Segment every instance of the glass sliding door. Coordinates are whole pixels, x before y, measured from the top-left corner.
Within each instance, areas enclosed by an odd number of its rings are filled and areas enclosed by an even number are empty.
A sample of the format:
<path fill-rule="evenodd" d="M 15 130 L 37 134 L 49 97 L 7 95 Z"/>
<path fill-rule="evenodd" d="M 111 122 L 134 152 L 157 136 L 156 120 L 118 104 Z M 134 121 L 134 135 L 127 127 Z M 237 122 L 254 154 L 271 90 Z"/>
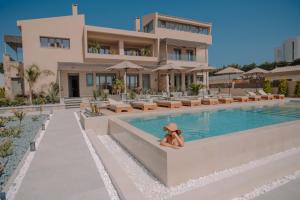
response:
<path fill-rule="evenodd" d="M 187 74 L 185 77 L 185 85 L 188 90 L 190 86 L 192 84 L 194 80 L 193 79 L 193 74 Z"/>
<path fill-rule="evenodd" d="M 137 88 L 138 86 L 138 75 L 127 74 L 127 87 L 129 90 L 133 90 Z"/>
<path fill-rule="evenodd" d="M 96 76 L 96 84 L 97 88 L 101 90 L 106 89 L 108 89 L 110 93 L 112 93 L 112 89 L 113 83 L 115 80 L 115 76 L 116 78 L 115 74 L 101 74 L 97 73 Z"/>
<path fill-rule="evenodd" d="M 181 91 L 181 74 L 174 74 L 174 87 L 175 91 Z"/>
<path fill-rule="evenodd" d="M 143 74 L 142 79 L 142 83 L 143 91 L 146 91 L 150 89 L 150 74 Z"/>

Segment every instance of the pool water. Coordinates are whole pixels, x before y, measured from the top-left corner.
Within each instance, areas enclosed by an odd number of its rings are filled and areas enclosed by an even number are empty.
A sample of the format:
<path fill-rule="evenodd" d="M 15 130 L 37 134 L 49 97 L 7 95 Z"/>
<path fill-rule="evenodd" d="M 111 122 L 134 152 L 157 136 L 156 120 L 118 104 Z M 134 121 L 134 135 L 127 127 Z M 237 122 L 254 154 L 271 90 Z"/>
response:
<path fill-rule="evenodd" d="M 178 128 L 182 130 L 186 142 L 214 136 L 217 136 L 234 132 L 246 130 L 280 123 L 297 120 L 300 120 L 300 102 L 295 101 L 285 102 L 287 103 L 268 105 L 270 106 L 253 106 L 228 109 L 209 110 L 189 113 L 185 113 L 151 116 L 152 117 L 124 118 L 123 120 L 136 127 L 158 138 L 163 138 L 166 133 L 162 129 L 165 125 L 172 122 L 177 124 Z"/>

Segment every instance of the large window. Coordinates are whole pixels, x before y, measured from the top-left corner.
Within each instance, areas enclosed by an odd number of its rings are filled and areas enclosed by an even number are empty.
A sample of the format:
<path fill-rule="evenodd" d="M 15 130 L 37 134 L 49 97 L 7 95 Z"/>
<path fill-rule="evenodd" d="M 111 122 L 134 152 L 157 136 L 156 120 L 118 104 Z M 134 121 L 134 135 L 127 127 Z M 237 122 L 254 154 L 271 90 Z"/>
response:
<path fill-rule="evenodd" d="M 113 83 L 115 80 L 115 74 L 96 74 L 96 84 L 97 88 L 102 90 L 103 89 L 108 89 L 111 94 L 112 90 Z"/>
<path fill-rule="evenodd" d="M 45 47 L 62 48 L 69 49 L 70 47 L 70 39 L 65 38 L 61 38 L 45 37 L 40 37 L 40 43 L 41 47 Z"/>
<path fill-rule="evenodd" d="M 181 74 L 174 74 L 174 81 L 175 91 L 181 91 Z"/>
<path fill-rule="evenodd" d="M 173 52 L 174 53 L 173 56 L 174 58 L 172 59 L 177 60 L 181 60 L 181 49 L 174 49 Z"/>
<path fill-rule="evenodd" d="M 93 86 L 93 73 L 86 73 L 86 84 L 89 88 L 89 86 Z"/>
<path fill-rule="evenodd" d="M 187 60 L 190 61 L 194 61 L 195 57 L 194 59 L 194 51 L 192 50 L 188 50 L 186 51 L 187 55 Z"/>
<path fill-rule="evenodd" d="M 126 85 L 127 83 L 127 88 L 131 90 L 137 88 L 138 86 L 138 75 L 129 75 L 128 73 L 127 77 L 127 81 Z"/>
<path fill-rule="evenodd" d="M 143 31 L 147 33 L 151 32 L 153 29 L 153 20 L 151 20 L 148 24 L 143 27 Z"/>
<path fill-rule="evenodd" d="M 204 34 L 208 35 L 209 33 L 209 32 L 208 28 L 204 27 L 194 26 L 195 25 L 190 25 L 174 22 L 167 21 L 163 20 L 158 20 L 158 27 L 163 28 L 169 29 L 182 31 L 196 33 L 200 34 Z"/>
<path fill-rule="evenodd" d="M 124 53 L 125 55 L 134 56 L 141 56 L 142 54 L 141 55 L 141 50 L 138 48 L 124 48 Z"/>

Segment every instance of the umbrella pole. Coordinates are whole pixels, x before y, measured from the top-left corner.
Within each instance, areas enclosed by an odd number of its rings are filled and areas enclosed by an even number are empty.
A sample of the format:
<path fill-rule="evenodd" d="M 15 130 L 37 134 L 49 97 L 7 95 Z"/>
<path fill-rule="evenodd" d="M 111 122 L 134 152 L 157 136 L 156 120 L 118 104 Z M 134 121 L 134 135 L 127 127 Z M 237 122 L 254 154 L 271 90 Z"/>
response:
<path fill-rule="evenodd" d="M 124 93 L 127 94 L 127 69 L 125 69 L 124 76 Z"/>
<path fill-rule="evenodd" d="M 230 81 L 231 83 L 230 78 L 230 72 L 229 75 L 229 85 L 228 83 L 229 91 L 229 96 L 231 96 L 231 86 Z"/>

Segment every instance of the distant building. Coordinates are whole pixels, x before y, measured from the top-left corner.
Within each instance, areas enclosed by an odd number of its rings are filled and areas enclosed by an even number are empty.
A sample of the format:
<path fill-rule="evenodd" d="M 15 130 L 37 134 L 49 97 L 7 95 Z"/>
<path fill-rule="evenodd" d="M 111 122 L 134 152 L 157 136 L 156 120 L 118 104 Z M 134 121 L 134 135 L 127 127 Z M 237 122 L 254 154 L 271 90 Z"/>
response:
<path fill-rule="evenodd" d="M 300 36 L 297 36 L 297 37 L 286 39 L 281 46 L 277 48 L 275 48 L 275 61 L 278 62 L 284 61 L 287 62 L 292 62 L 297 59 L 300 59 Z"/>

